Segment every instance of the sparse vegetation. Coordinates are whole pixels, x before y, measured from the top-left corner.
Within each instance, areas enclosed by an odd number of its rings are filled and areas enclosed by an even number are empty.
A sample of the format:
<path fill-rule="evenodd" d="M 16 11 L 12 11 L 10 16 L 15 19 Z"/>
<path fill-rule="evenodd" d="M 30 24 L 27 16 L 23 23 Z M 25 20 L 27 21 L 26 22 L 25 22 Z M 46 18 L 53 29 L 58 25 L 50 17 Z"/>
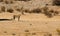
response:
<path fill-rule="evenodd" d="M 45 4 L 45 7 L 43 7 L 43 10 L 44 11 L 43 14 L 45 14 L 47 17 L 51 18 L 51 17 L 53 17 L 53 15 L 56 15 L 60 13 L 58 11 L 50 10 L 50 11 L 48 11 L 50 9 L 48 8 L 48 4 Z M 29 10 L 29 9 L 23 9 L 23 7 L 21 9 L 19 7 L 16 10 L 20 12 L 21 11 L 21 14 L 23 14 L 24 15 L 24 11 L 25 13 L 42 13 L 42 10 L 40 8 L 36 8 L 37 9 Z M 53 0 L 54 4 L 56 4 L 56 5 L 60 5 L 60 0 Z M 6 0 L 4 1 L 6 4 L 12 4 L 14 2 L 11 0 L 8 1 L 8 0 Z M 9 12 L 9 13 L 13 13 L 14 10 L 13 9 L 7 9 L 7 12 Z M 5 12 L 5 7 L 4 6 L 1 7 L 1 11 Z M 14 0 L 14 1 L 31 1 L 31 0 Z M 0 0 L 2 2 L 3 0 Z M 52 14 L 54 14 L 52 15 Z"/>
<path fill-rule="evenodd" d="M 5 12 L 5 6 L 2 6 L 1 9 L 1 11 Z"/>
<path fill-rule="evenodd" d="M 48 33 L 44 34 L 44 36 L 52 36 L 52 34 L 51 33 Z"/>
<path fill-rule="evenodd" d="M 20 12 L 22 10 L 18 8 L 19 9 L 15 9 Z"/>
<path fill-rule="evenodd" d="M 31 23 L 30 26 L 32 25 Z"/>
<path fill-rule="evenodd" d="M 4 31 L 4 33 L 7 33 L 7 31 Z"/>
<path fill-rule="evenodd" d="M 49 12 L 45 12 L 44 14 L 48 17 L 51 18 L 52 16 L 53 15 Z"/>
<path fill-rule="evenodd" d="M 47 22 L 44 24 L 49 24 Z"/>
<path fill-rule="evenodd" d="M 0 0 L 0 2 L 3 2 L 3 0 Z"/>
<path fill-rule="evenodd" d="M 31 33 L 27 32 L 29 33 L 25 33 L 25 36 L 29 36 Z"/>
<path fill-rule="evenodd" d="M 25 30 L 25 32 L 29 32 L 29 30 Z"/>
<path fill-rule="evenodd" d="M 48 7 L 45 6 L 43 9 L 44 12 L 43 12 L 47 17 L 51 18 L 52 17 L 52 13 L 48 11 Z"/>
<path fill-rule="evenodd" d="M 36 35 L 36 33 L 32 33 L 32 35 Z"/>
<path fill-rule="evenodd" d="M 7 1 L 3 1 L 7 4 L 9 4 L 9 2 Z"/>
<path fill-rule="evenodd" d="M 58 34 L 59 36 L 60 34 L 60 30 L 58 29 L 56 29 L 56 30 Z"/>
<path fill-rule="evenodd" d="M 59 13 L 60 12 L 56 11 L 55 10 L 54 15 L 58 15 Z"/>
<path fill-rule="evenodd" d="M 33 13 L 41 13 L 41 9 L 37 8 L 30 11 Z"/>
<path fill-rule="evenodd" d="M 17 34 L 14 33 L 11 35 L 15 36 Z"/>
<path fill-rule="evenodd" d="M 14 0 L 17 1 L 23 1 L 27 2 L 28 1 L 32 1 L 30 0 Z"/>
<path fill-rule="evenodd" d="M 8 0 L 4 1 L 6 5 L 7 4 L 12 4 L 14 2 L 12 1 L 6 1 Z"/>
<path fill-rule="evenodd" d="M 49 12 L 54 13 L 54 10 L 50 10 Z"/>
<path fill-rule="evenodd" d="M 7 12 L 12 13 L 13 13 L 14 10 L 12 9 L 7 9 Z"/>
<path fill-rule="evenodd" d="M 53 5 L 60 6 L 60 0 L 53 0 Z"/>
<path fill-rule="evenodd" d="M 13 4 L 15 2 L 11 1 L 10 0 L 10 4 Z"/>
<path fill-rule="evenodd" d="M 29 10 L 27 9 L 25 9 L 24 12 L 29 13 Z"/>
<path fill-rule="evenodd" d="M 29 36 L 31 33 L 30 34 L 29 30 L 25 30 L 25 36 Z"/>

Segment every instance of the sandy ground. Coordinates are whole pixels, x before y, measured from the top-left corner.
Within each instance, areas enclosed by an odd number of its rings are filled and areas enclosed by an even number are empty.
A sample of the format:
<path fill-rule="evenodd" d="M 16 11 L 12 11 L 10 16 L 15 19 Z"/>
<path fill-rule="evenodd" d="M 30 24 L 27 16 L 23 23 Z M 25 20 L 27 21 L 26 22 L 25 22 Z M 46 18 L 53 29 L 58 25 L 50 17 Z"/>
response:
<path fill-rule="evenodd" d="M 54 16 L 51 18 L 46 18 L 48 17 L 43 14 L 32 14 L 34 13 L 30 14 L 21 15 L 20 21 L 17 20 L 17 17 L 15 20 L 7 21 L 0 21 L 0 36 L 43 36 L 48 33 L 48 34 L 52 34 L 52 36 L 58 36 L 56 29 L 60 29 L 60 16 Z M 19 1 L 13 3 L 15 4 L 8 4 L 8 5 L 4 3 L 0 3 L 0 9 L 1 7 L 1 6 L 5 6 L 7 10 L 7 8 L 13 8 L 14 10 L 14 13 L 10 13 L 4 12 L 5 13 L 0 13 L 0 19 L 4 18 L 8 19 L 12 19 L 13 17 L 13 15 L 17 15 L 21 13 L 19 13 L 14 9 L 18 8 L 21 8 L 23 5 L 23 9 L 28 9 L 41 8 L 41 7 L 45 6 L 45 4 L 49 3 L 47 4 L 51 5 L 51 2 L 53 1 L 49 0 L 43 0 L 45 1 L 41 0 L 36 1 L 38 0 L 33 0 L 31 1 L 27 2 L 23 2 Z M 60 8 L 59 6 L 58 8 L 55 6 L 50 6 L 49 5 L 50 9 L 56 10 L 60 11 Z M 29 32 L 24 31 L 26 30 L 29 30 Z M 2 5 L 2 4 L 3 4 L 4 5 Z M 42 5 L 43 5 L 44 6 L 42 6 Z M 33 33 L 34 33 L 34 34 L 33 35 Z M 48 36 L 48 35 L 47 34 L 47 36 Z M 59 9 L 59 10 L 58 10 L 58 9 Z"/>
<path fill-rule="evenodd" d="M 49 33 L 50 33 L 54 36 L 58 36 L 56 29 L 60 29 L 60 17 L 58 16 L 56 16 L 52 18 L 48 18 L 43 14 L 24 14 L 26 15 L 21 15 L 20 21 L 15 20 L 9 21 L 0 21 L 0 36 L 14 36 L 14 35 L 11 34 L 17 34 L 15 36 L 27 36 L 26 34 L 29 36 L 44 36 L 44 34 Z M 24 31 L 26 30 L 29 30 L 29 32 L 27 33 Z M 32 35 L 32 33 L 36 33 L 36 35 Z M 10 16 L 11 17 L 13 16 L 9 15 L 8 18 Z M 30 33 L 29 35 L 28 33 Z M 33 15 L 33 16 L 32 17 L 32 15 Z M 5 17 L 6 17 L 6 16 L 5 15 Z"/>

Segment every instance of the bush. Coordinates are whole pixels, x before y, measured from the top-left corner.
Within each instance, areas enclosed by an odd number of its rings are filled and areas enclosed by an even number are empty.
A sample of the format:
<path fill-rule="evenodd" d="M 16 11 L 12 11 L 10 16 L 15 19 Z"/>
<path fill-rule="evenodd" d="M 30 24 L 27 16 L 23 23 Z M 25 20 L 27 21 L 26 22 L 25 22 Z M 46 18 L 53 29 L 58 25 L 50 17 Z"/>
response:
<path fill-rule="evenodd" d="M 9 4 L 9 2 L 7 1 L 4 2 L 7 4 Z"/>
<path fill-rule="evenodd" d="M 14 0 L 17 1 L 26 1 L 24 2 L 28 1 L 32 1 L 30 0 Z"/>
<path fill-rule="evenodd" d="M 52 16 L 52 12 L 54 11 L 50 10 L 52 11 L 48 11 L 49 9 L 46 5 L 43 9 L 44 12 L 43 12 L 47 17 L 51 18 Z"/>
<path fill-rule="evenodd" d="M 38 9 L 34 9 L 30 12 L 35 13 L 41 13 L 41 9 L 37 8 Z"/>
<path fill-rule="evenodd" d="M 7 9 L 7 12 L 12 13 L 13 13 L 14 10 L 12 9 Z"/>
<path fill-rule="evenodd" d="M 54 15 L 58 15 L 59 13 L 60 12 L 56 11 L 55 10 Z"/>
<path fill-rule="evenodd" d="M 43 13 L 48 17 L 51 18 L 52 17 L 52 13 L 48 12 Z"/>
<path fill-rule="evenodd" d="M 19 9 L 15 9 L 20 12 L 22 10 L 18 8 Z"/>
<path fill-rule="evenodd" d="M 0 2 L 3 2 L 3 0 L 0 0 Z"/>
<path fill-rule="evenodd" d="M 11 1 L 10 0 L 10 4 L 13 4 L 15 2 Z"/>
<path fill-rule="evenodd" d="M 12 4 L 14 2 L 12 1 L 5 1 L 6 4 Z"/>
<path fill-rule="evenodd" d="M 53 0 L 53 5 L 60 6 L 60 0 Z"/>
<path fill-rule="evenodd" d="M 57 11 L 55 11 L 55 14 L 59 14 L 59 12 Z"/>
<path fill-rule="evenodd" d="M 49 12 L 54 13 L 54 10 L 50 10 Z"/>
<path fill-rule="evenodd" d="M 23 10 L 27 13 L 30 11 L 27 10 Z"/>
<path fill-rule="evenodd" d="M 1 11 L 5 12 L 5 6 L 2 6 L 1 9 Z"/>
<path fill-rule="evenodd" d="M 29 13 L 30 11 L 31 10 L 25 9 L 24 12 Z"/>

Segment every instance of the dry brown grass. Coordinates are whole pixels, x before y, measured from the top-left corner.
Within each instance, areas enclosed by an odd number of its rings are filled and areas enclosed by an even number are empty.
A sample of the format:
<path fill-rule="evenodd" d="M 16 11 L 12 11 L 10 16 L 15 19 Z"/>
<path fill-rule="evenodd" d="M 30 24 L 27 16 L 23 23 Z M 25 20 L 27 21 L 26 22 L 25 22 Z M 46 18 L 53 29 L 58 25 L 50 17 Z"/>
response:
<path fill-rule="evenodd" d="M 27 2 L 28 1 L 32 1 L 30 0 L 14 0 L 17 1 L 23 1 Z"/>
<path fill-rule="evenodd" d="M 58 34 L 59 36 L 60 34 L 60 30 L 58 29 L 56 29 L 56 30 Z"/>
<path fill-rule="evenodd" d="M 4 12 L 5 12 L 5 6 L 1 6 L 1 11 Z"/>
<path fill-rule="evenodd" d="M 53 0 L 53 5 L 60 6 L 60 0 Z"/>
<path fill-rule="evenodd" d="M 7 12 L 12 13 L 13 13 L 14 10 L 12 9 L 7 9 Z"/>

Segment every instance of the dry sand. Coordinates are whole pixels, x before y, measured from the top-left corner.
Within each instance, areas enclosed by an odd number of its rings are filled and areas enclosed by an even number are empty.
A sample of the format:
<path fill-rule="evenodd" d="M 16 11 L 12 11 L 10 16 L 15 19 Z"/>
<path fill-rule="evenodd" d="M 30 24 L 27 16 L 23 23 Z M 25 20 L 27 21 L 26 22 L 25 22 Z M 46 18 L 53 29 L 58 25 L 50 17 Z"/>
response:
<path fill-rule="evenodd" d="M 0 36 L 44 36 L 44 34 L 49 33 L 53 35 L 51 36 L 58 36 L 56 29 L 60 29 L 60 16 L 58 15 L 59 16 L 55 16 L 51 18 L 46 18 L 48 17 L 43 14 L 38 14 L 34 13 L 36 14 L 32 13 L 30 14 L 28 13 L 24 14 L 26 15 L 21 15 L 20 21 L 17 20 L 17 17 L 15 20 L 9 21 L 0 21 Z M 33 0 L 29 2 L 22 2 L 18 1 L 13 4 L 9 4 L 9 5 L 4 4 L 2 5 L 2 3 L 0 3 L 1 7 L 2 6 L 5 6 L 7 10 L 7 8 L 13 8 L 15 10 L 15 7 L 18 6 L 20 6 L 17 8 L 21 8 L 23 5 L 24 9 L 30 9 L 30 10 L 38 7 L 41 8 L 42 7 L 47 3 L 51 4 L 51 0 L 47 1 L 49 0 L 44 0 L 45 1 L 41 2 L 42 0 L 37 0 L 39 1 L 35 0 Z M 21 14 L 16 12 L 18 11 L 15 11 L 13 12 L 15 13 L 11 13 L 3 12 L 5 13 L 0 13 L 0 19 L 4 18 L 11 19 L 13 18 L 13 14 L 14 15 L 18 14 L 16 15 Z M 56 8 L 56 6 L 50 6 L 49 5 L 50 9 L 56 10 L 60 11 L 60 9 L 60 8 Z M 29 32 L 25 32 L 25 30 L 29 30 Z M 40 5 L 43 4 L 43 6 Z M 33 33 L 34 33 L 34 34 L 33 35 Z M 47 36 L 48 36 L 48 35 L 47 34 Z M 58 9 L 59 9 L 59 10 L 58 10 Z"/>
<path fill-rule="evenodd" d="M 29 30 L 28 34 L 29 33 L 30 33 L 29 36 L 44 36 L 44 34 L 49 33 L 50 33 L 54 36 L 58 36 L 57 35 L 56 29 L 60 29 L 60 17 L 58 16 L 56 16 L 52 18 L 48 18 L 43 14 L 24 14 L 26 15 L 21 15 L 20 21 L 15 20 L 9 21 L 0 21 L 0 36 L 6 36 L 4 35 L 9 36 L 14 36 L 11 34 L 15 33 L 13 34 L 17 34 L 15 36 L 26 36 L 27 32 L 26 34 L 25 30 Z M 36 35 L 32 35 L 32 33 L 36 33 Z M 11 14 L 10 16 L 12 17 Z M 6 17 L 6 16 L 5 15 L 5 17 Z M 8 15 L 8 17 L 9 17 L 9 16 Z"/>

